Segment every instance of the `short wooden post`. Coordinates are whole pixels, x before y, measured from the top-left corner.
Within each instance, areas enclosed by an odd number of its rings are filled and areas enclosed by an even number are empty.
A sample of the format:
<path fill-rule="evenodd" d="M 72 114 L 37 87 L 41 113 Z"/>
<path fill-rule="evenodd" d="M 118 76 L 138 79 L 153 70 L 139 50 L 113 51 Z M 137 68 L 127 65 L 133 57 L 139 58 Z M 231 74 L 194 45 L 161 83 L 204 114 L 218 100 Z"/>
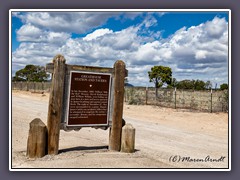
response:
<path fill-rule="evenodd" d="M 47 137 L 47 128 L 45 124 L 39 118 L 35 118 L 30 124 L 30 128 L 28 137 L 27 146 L 27 157 L 32 158 L 40 158 L 46 155 Z"/>
<path fill-rule="evenodd" d="M 127 124 L 122 128 L 122 132 L 121 147 L 121 152 L 132 153 L 134 152 L 135 146 L 135 130 L 131 124 Z"/>
<path fill-rule="evenodd" d="M 65 72 L 65 58 L 61 55 L 56 55 L 53 60 L 54 66 L 51 89 L 50 90 L 49 104 L 48 111 L 48 118 L 47 122 L 48 132 L 48 154 L 54 155 L 58 154 L 59 143 L 60 129 L 61 116 L 63 99 L 64 82 Z"/>
<path fill-rule="evenodd" d="M 110 130 L 109 149 L 115 151 L 120 151 L 121 149 L 121 142 L 122 122 L 123 109 L 124 95 L 124 81 L 126 73 L 125 64 L 123 61 L 119 60 L 115 62 L 114 67 L 114 100 L 112 120 L 112 126 Z"/>

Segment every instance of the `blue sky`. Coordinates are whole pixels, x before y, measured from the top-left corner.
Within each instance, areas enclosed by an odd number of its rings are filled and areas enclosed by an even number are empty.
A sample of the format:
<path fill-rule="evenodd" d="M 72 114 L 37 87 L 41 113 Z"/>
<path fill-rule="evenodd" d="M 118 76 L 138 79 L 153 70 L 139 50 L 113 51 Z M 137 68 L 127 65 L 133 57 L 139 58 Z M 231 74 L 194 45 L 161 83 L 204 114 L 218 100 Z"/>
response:
<path fill-rule="evenodd" d="M 138 86 L 153 86 L 149 81 L 147 72 L 155 65 L 160 65 L 167 66 L 172 68 L 173 75 L 178 81 L 186 79 L 199 79 L 205 81 L 211 80 L 213 86 L 228 82 L 228 12 L 199 12 L 195 11 L 189 12 L 141 11 L 121 12 L 114 11 L 110 12 L 42 12 L 22 12 L 12 11 L 12 16 L 11 20 L 12 26 L 11 32 L 12 36 L 12 76 L 18 70 L 25 67 L 28 64 L 35 64 L 44 66 L 51 61 L 56 54 L 61 54 L 65 56 L 68 64 L 72 64 L 96 66 L 112 67 L 116 60 L 121 59 L 125 61 L 129 74 L 128 81 L 132 84 Z"/>

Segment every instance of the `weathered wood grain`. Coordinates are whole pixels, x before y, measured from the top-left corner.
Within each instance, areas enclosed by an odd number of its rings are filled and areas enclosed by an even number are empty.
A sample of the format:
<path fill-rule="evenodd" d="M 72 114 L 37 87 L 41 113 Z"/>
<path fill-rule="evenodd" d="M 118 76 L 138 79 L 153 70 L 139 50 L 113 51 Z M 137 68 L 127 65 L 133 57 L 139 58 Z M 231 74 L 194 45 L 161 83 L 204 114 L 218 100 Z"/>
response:
<path fill-rule="evenodd" d="M 54 155 L 58 154 L 59 143 L 60 127 L 61 117 L 62 113 L 63 95 L 65 71 L 65 58 L 61 55 L 56 55 L 53 60 L 54 68 L 52 80 L 52 85 L 51 87 L 49 100 L 48 115 L 47 125 L 48 131 L 48 154 Z"/>
<path fill-rule="evenodd" d="M 45 124 L 39 118 L 35 118 L 35 119 L 31 121 L 30 126 L 28 138 L 27 145 L 27 157 L 32 158 L 40 158 L 46 155 L 47 137 L 47 128 Z"/>
<path fill-rule="evenodd" d="M 116 151 L 120 151 L 121 147 L 121 142 L 122 122 L 123 109 L 124 93 L 124 80 L 126 73 L 125 64 L 123 61 L 119 60 L 115 62 L 114 67 L 114 97 L 113 102 L 114 100 L 113 108 L 112 121 L 112 126 L 110 131 L 109 148 L 111 150 Z"/>
<path fill-rule="evenodd" d="M 127 125 L 123 126 L 122 130 L 121 147 L 121 152 L 132 153 L 135 151 L 135 128 L 130 124 L 125 124 Z"/>

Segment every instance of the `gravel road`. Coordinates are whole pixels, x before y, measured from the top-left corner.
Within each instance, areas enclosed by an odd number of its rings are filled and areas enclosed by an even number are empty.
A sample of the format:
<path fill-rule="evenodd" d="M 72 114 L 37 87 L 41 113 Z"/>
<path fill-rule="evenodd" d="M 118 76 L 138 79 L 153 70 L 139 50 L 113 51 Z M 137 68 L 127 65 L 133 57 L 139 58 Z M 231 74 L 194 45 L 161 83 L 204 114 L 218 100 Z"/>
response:
<path fill-rule="evenodd" d="M 124 105 L 124 118 L 127 123 L 131 123 L 136 130 L 135 153 L 125 153 L 110 151 L 108 149 L 108 142 L 109 130 L 105 130 L 90 128 L 84 128 L 79 131 L 66 132 L 61 130 L 60 135 L 59 154 L 55 156 L 46 155 L 42 158 L 36 159 L 28 159 L 26 156 L 27 140 L 29 128 L 29 123 L 35 118 L 40 118 L 47 125 L 48 94 L 35 94 L 28 92 L 12 92 L 12 138 L 12 158 L 11 165 L 13 169 L 30 168 L 78 168 L 82 169 L 89 168 L 143 168 L 147 169 L 164 168 L 228 168 L 228 114 L 224 113 L 213 113 L 187 112 L 183 110 L 178 110 L 163 108 L 159 108 L 148 106 L 144 106 Z"/>

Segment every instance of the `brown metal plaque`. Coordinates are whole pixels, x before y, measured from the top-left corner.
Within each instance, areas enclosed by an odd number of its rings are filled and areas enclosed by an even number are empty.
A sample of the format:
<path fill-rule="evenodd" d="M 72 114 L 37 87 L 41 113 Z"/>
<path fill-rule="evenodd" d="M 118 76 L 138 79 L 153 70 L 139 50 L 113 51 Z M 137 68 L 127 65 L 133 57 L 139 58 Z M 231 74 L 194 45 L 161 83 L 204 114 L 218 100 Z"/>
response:
<path fill-rule="evenodd" d="M 109 106 L 111 77 L 111 74 L 81 72 L 75 71 L 70 71 L 70 83 L 68 107 L 67 122 L 67 126 L 98 126 L 107 125 L 108 123 Z"/>

